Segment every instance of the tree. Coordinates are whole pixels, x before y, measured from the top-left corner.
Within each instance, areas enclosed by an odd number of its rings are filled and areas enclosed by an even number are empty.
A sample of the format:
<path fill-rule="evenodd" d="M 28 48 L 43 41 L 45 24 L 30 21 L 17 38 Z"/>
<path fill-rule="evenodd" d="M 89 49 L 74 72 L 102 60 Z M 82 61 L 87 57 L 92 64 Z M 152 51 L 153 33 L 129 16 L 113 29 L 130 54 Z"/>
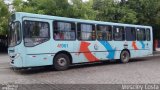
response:
<path fill-rule="evenodd" d="M 31 13 L 44 14 L 44 12 L 43 11 L 38 9 L 38 5 L 39 1 L 38 3 L 39 0 L 30 0 L 26 1 L 20 0 L 14 0 L 13 3 L 14 8 L 16 12 L 26 12 Z M 42 2 L 41 1 L 43 0 L 40 0 L 41 4 Z"/>
<path fill-rule="evenodd" d="M 14 0 L 13 4 L 15 7 L 16 11 L 20 11 L 32 13 L 41 14 L 51 15 L 60 16 L 68 16 L 68 11 L 70 4 L 69 6 L 68 0 L 28 0 L 27 2 L 20 0 Z"/>
<path fill-rule="evenodd" d="M 20 11 L 33 13 L 42 14 L 58 16 L 69 17 L 75 18 L 88 19 L 95 19 L 96 14 L 94 10 L 92 8 L 92 4 L 93 4 L 92 0 L 90 0 L 87 2 L 82 2 L 82 0 L 71 0 L 71 3 L 68 2 L 68 0 L 29 0 L 26 2 L 25 2 L 21 0 L 14 0 L 13 5 L 16 7 L 14 7 L 16 11 Z"/>
<path fill-rule="evenodd" d="M 138 24 L 146 24 L 147 25 L 152 23 L 155 24 L 155 22 L 157 19 L 156 20 L 157 15 L 158 11 L 159 13 L 160 7 L 158 4 L 160 1 L 158 0 L 128 0 L 128 2 L 127 3 L 130 8 L 136 12 L 137 12 L 137 17 L 139 20 L 138 19 Z"/>
<path fill-rule="evenodd" d="M 90 0 L 86 2 L 84 2 L 81 0 L 71 0 L 72 3 L 70 4 L 71 6 L 69 10 L 70 12 L 69 17 L 77 18 L 84 19 L 89 19 L 94 20 L 96 18 L 97 12 L 92 8 L 93 4 L 93 0 Z"/>
<path fill-rule="evenodd" d="M 89 0 L 88 2 L 84 2 L 81 0 L 69 0 L 72 2 L 68 3 L 68 0 L 27 0 L 27 2 L 25 2 L 22 0 L 14 0 L 13 3 L 14 6 L 16 11 L 30 12 L 31 13 L 44 14 L 51 15 L 68 17 L 75 18 L 86 19 L 90 19 L 103 21 L 114 22 L 127 23 L 132 24 L 136 24 L 149 25 L 153 26 L 155 33 L 156 38 L 160 38 L 160 36 L 158 35 L 160 32 L 160 0 L 119 0 L 122 2 L 118 2 L 115 0 Z"/>
<path fill-rule="evenodd" d="M 6 32 L 7 30 L 8 21 L 9 13 L 7 5 L 1 0 L 0 1 L 0 35 L 4 35 L 8 33 Z"/>
<path fill-rule="evenodd" d="M 135 23 L 137 22 L 136 13 L 137 12 L 135 12 L 126 5 L 125 4 L 123 5 L 122 6 L 120 2 L 116 2 L 113 0 L 94 0 L 93 8 L 98 12 L 96 19 L 97 20 L 107 21 L 111 22 L 110 21 L 114 22 L 129 23 Z"/>
<path fill-rule="evenodd" d="M 160 34 L 160 0 L 128 0 L 127 5 L 138 14 L 137 15 L 136 18 L 137 16 L 138 20 L 137 24 L 149 25 L 153 27 L 154 31 L 153 29 L 154 33 L 154 38 L 160 39 L 159 32 Z"/>

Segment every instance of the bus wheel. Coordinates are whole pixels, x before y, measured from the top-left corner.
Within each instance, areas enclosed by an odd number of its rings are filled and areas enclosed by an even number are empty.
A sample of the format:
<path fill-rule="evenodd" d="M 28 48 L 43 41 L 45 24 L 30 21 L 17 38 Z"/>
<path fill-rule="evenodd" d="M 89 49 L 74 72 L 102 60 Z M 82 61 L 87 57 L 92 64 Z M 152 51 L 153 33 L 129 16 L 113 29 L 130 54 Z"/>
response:
<path fill-rule="evenodd" d="M 69 57 L 65 54 L 60 54 L 56 55 L 56 56 L 53 63 L 54 64 L 54 68 L 59 71 L 65 70 L 69 68 L 70 62 Z"/>
<path fill-rule="evenodd" d="M 125 50 L 121 52 L 120 58 L 120 62 L 123 63 L 127 63 L 129 61 L 130 55 L 128 51 Z"/>

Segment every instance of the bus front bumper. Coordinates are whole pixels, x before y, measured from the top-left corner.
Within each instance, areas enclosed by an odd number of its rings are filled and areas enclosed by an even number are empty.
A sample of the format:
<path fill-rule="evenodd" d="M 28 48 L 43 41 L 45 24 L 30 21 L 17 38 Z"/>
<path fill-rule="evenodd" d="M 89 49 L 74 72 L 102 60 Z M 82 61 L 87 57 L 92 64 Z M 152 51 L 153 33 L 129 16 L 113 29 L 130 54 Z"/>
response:
<path fill-rule="evenodd" d="M 10 67 L 15 68 L 23 68 L 23 60 L 20 54 L 17 54 L 13 55 L 9 55 L 10 59 Z"/>

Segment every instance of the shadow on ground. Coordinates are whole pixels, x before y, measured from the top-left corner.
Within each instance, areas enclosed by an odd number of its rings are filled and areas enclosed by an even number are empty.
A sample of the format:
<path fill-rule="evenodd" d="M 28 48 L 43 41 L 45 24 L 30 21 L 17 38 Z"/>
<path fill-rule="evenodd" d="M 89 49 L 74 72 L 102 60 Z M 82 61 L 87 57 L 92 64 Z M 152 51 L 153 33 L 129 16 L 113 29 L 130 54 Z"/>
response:
<path fill-rule="evenodd" d="M 87 68 L 94 67 L 94 66 L 98 67 L 106 65 L 113 65 L 122 64 L 116 60 L 112 61 L 106 61 L 100 62 L 88 63 L 84 63 L 72 65 L 69 69 L 69 70 L 76 69 Z M 27 69 L 19 70 L 15 70 L 16 73 L 23 75 L 27 75 L 40 73 L 53 72 L 54 71 L 55 72 L 59 72 L 61 71 L 57 71 L 51 66 L 48 66 L 44 67 L 39 67 Z M 148 61 L 152 58 L 150 57 L 146 57 L 148 58 L 141 58 L 131 59 L 129 63 L 131 64 L 137 62 L 141 62 Z M 153 56 L 152 59 L 154 58 Z"/>

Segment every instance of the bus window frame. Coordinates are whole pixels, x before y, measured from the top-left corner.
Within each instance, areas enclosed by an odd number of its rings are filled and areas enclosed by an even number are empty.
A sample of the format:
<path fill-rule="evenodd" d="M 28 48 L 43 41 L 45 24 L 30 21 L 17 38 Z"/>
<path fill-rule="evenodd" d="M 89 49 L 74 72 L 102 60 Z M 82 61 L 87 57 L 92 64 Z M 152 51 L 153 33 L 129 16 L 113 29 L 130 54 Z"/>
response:
<path fill-rule="evenodd" d="M 53 36 L 53 40 L 58 41 L 73 41 L 77 40 L 77 26 L 76 22 L 72 21 L 62 20 L 53 20 L 52 24 L 52 28 L 53 30 L 52 29 L 53 34 L 52 38 Z M 55 39 L 54 36 L 54 30 L 55 32 L 54 23 L 56 22 L 60 22 L 73 23 L 75 26 L 75 39 L 62 39 L 64 40 L 60 39 Z M 56 31 L 57 31 L 57 30 L 56 29 Z"/>
<path fill-rule="evenodd" d="M 97 38 L 97 33 L 96 24 L 92 23 L 79 22 L 77 22 L 77 40 L 80 41 L 96 41 L 97 40 L 96 36 Z M 95 38 L 91 40 L 87 39 L 89 40 L 79 39 L 78 34 L 78 33 L 82 31 L 81 30 L 82 29 L 78 26 L 82 24 L 91 25 L 92 25 L 92 28 L 94 25 L 95 34 Z M 80 29 L 80 31 L 79 32 L 79 27 Z M 92 32 L 91 33 L 93 33 L 93 29 Z M 89 33 L 91 32 L 87 32 Z M 86 31 L 85 30 L 85 32 L 86 32 Z"/>
<path fill-rule="evenodd" d="M 145 31 L 145 35 L 146 33 L 147 29 L 149 32 L 149 40 L 147 40 L 147 35 L 144 36 L 146 36 L 146 41 L 151 41 L 151 29 L 150 28 L 146 28 Z"/>
<path fill-rule="evenodd" d="M 51 38 L 51 37 L 50 34 L 51 36 L 50 32 L 51 28 L 50 30 L 50 23 L 46 21 L 42 21 L 30 20 L 23 20 L 22 24 L 23 30 L 23 38 L 24 46 L 27 47 L 34 47 L 46 42 L 50 40 Z M 33 22 L 46 23 L 48 24 L 48 40 L 45 41 L 40 43 L 33 46 L 26 46 L 25 43 L 25 34 L 26 36 L 25 32 L 25 28 L 24 25 L 25 27 L 24 22 L 26 21 Z"/>
<path fill-rule="evenodd" d="M 124 26 L 125 34 L 125 40 L 128 41 L 137 41 L 137 29 L 134 27 L 130 26 L 126 26 L 125 28 Z M 135 40 L 127 40 L 127 37 L 126 28 L 134 28 L 135 32 Z"/>
<path fill-rule="evenodd" d="M 136 41 L 146 41 L 146 33 L 145 35 L 146 28 L 142 27 L 136 27 Z M 145 39 L 143 40 L 138 40 L 138 35 L 137 31 L 138 33 L 137 29 L 142 29 L 140 30 L 144 29 L 144 35 Z"/>
<path fill-rule="evenodd" d="M 18 22 L 20 27 L 19 26 L 20 30 L 20 38 L 21 38 L 19 43 L 16 43 L 18 44 L 11 46 L 9 44 L 8 47 L 13 47 L 17 46 L 21 44 L 23 39 L 23 34 L 22 27 L 23 23 L 22 25 L 20 21 L 13 21 L 10 23 L 14 23 Z M 9 43 L 9 40 L 7 40 L 8 45 Z M 10 24 L 9 27 L 10 29 Z M 9 31 L 8 33 L 10 33 Z"/>
<path fill-rule="evenodd" d="M 96 39 L 99 41 L 112 41 L 113 39 L 113 26 L 108 24 L 97 24 L 96 27 Z M 107 39 L 103 40 L 98 39 L 98 26 L 110 26 L 111 30 L 111 40 L 105 40 Z"/>
<path fill-rule="evenodd" d="M 113 36 L 113 39 L 112 40 L 114 40 L 114 41 L 126 41 L 126 32 L 125 32 L 125 26 L 121 26 L 121 25 L 114 25 L 112 26 L 112 31 L 113 31 L 112 36 Z M 114 37 L 114 29 L 115 27 L 123 27 L 123 31 L 124 31 L 124 33 L 122 33 L 122 36 L 123 36 L 123 34 L 124 34 L 124 39 L 123 40 L 115 40 L 115 37 Z M 123 38 L 123 37 L 122 38 Z"/>

